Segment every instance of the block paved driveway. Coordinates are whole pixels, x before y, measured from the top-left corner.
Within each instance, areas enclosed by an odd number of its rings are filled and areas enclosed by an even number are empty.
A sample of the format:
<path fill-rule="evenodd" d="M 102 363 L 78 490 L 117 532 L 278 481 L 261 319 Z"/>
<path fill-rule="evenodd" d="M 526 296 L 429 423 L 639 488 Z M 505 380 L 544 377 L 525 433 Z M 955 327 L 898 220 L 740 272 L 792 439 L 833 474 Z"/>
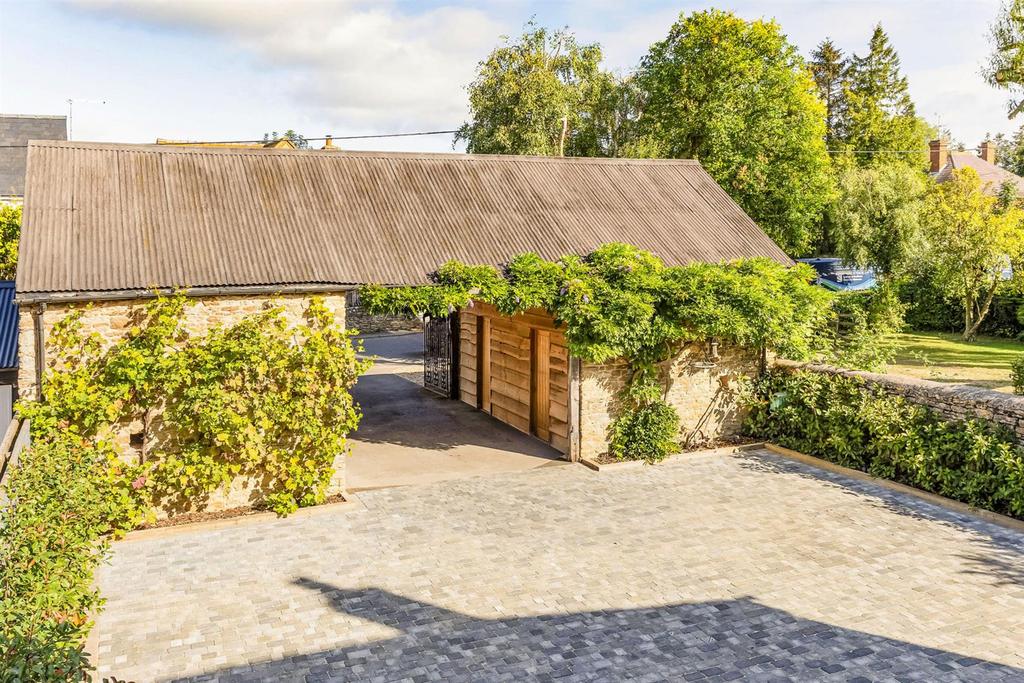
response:
<path fill-rule="evenodd" d="M 217 529 L 198 529 L 120 542 L 98 581 L 109 601 L 97 624 L 99 674 L 131 680 L 310 681 L 669 680 L 1024 681 L 1024 534 L 947 512 L 924 502 L 760 452 L 735 456 L 695 455 L 657 467 L 596 473 L 574 465 L 362 493 L 363 505 Z"/>

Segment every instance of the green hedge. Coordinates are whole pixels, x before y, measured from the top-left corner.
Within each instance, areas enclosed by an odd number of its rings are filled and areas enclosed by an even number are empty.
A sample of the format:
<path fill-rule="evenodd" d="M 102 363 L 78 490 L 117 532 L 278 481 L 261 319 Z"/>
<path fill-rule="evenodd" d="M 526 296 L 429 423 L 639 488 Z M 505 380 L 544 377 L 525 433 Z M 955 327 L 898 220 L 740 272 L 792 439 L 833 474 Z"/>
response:
<path fill-rule="evenodd" d="M 1016 442 L 1013 434 L 995 424 L 979 420 L 947 421 L 927 409 L 853 378 L 804 371 L 790 372 L 773 369 L 755 382 L 748 398 L 751 410 L 744 427 L 747 434 L 842 465 L 993 511 L 1024 519 L 1024 451 Z"/>
<path fill-rule="evenodd" d="M 21 463 L 10 472 L 4 486 L 12 504 L 0 510 L 0 681 L 77 681 L 85 679 L 90 666 L 82 644 L 91 616 L 103 602 L 92 584 L 93 571 L 104 556 L 108 544 L 104 535 L 111 530 L 110 519 L 117 516 L 117 493 L 106 473 L 110 456 L 95 445 L 69 434 L 34 446 L 22 453 Z"/>

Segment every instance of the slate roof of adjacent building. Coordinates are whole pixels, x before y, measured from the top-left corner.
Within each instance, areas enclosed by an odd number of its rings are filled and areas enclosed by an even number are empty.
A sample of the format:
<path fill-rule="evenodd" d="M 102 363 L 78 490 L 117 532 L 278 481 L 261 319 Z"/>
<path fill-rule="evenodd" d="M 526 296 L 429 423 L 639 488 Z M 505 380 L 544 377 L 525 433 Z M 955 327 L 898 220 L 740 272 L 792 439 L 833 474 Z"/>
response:
<path fill-rule="evenodd" d="M 27 149 L 26 145 L 31 140 L 65 140 L 67 137 L 66 116 L 43 116 L 0 114 L 0 196 L 22 197 L 24 193 Z"/>
<path fill-rule="evenodd" d="M 18 293 L 91 293 L 171 287 L 231 287 L 423 283 L 446 260 L 498 265 L 527 250 L 548 258 L 589 251 L 605 242 L 620 241 L 651 251 L 670 264 L 764 256 L 789 264 L 793 262 L 732 200 L 696 161 L 519 157 L 454 154 L 211 148 L 42 141 L 30 145 L 28 184 L 17 277 Z"/>
<path fill-rule="evenodd" d="M 950 179 L 954 170 L 966 168 L 972 168 L 977 172 L 986 191 L 993 194 L 997 193 L 1004 183 L 1008 181 L 1016 186 L 1018 195 L 1024 195 L 1024 178 L 1017 175 L 994 163 L 968 152 L 962 152 L 950 151 L 948 155 L 948 159 L 946 163 L 935 175 L 936 182 L 944 182 Z"/>
<path fill-rule="evenodd" d="M 17 367 L 18 350 L 19 308 L 14 302 L 15 294 L 15 281 L 0 281 L 0 370 L 13 368 Z"/>

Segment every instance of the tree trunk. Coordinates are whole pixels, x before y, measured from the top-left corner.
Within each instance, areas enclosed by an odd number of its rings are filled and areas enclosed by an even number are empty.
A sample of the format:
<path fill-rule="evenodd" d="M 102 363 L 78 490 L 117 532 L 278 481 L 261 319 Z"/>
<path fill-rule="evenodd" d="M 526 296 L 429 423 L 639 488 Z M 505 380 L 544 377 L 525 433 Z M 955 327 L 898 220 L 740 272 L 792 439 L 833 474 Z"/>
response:
<path fill-rule="evenodd" d="M 965 298 L 965 327 L 962 340 L 970 342 L 975 340 L 981 323 L 987 315 L 994 297 L 999 281 L 998 274 L 994 279 L 979 307 L 977 300 L 970 297 Z"/>

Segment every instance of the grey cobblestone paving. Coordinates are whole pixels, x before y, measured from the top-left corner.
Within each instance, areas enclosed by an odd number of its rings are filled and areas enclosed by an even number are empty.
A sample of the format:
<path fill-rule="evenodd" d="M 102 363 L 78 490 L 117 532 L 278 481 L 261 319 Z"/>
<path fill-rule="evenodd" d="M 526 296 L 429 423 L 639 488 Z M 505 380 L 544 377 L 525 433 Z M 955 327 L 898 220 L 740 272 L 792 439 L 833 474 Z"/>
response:
<path fill-rule="evenodd" d="M 491 680 L 782 681 L 1024 681 L 1024 536 L 893 492 L 757 452 L 734 456 L 695 456 L 654 468 L 595 473 L 576 465 L 361 494 L 366 507 L 119 543 L 99 578 L 108 603 L 97 624 L 99 674 L 137 681 L 487 681 Z"/>

